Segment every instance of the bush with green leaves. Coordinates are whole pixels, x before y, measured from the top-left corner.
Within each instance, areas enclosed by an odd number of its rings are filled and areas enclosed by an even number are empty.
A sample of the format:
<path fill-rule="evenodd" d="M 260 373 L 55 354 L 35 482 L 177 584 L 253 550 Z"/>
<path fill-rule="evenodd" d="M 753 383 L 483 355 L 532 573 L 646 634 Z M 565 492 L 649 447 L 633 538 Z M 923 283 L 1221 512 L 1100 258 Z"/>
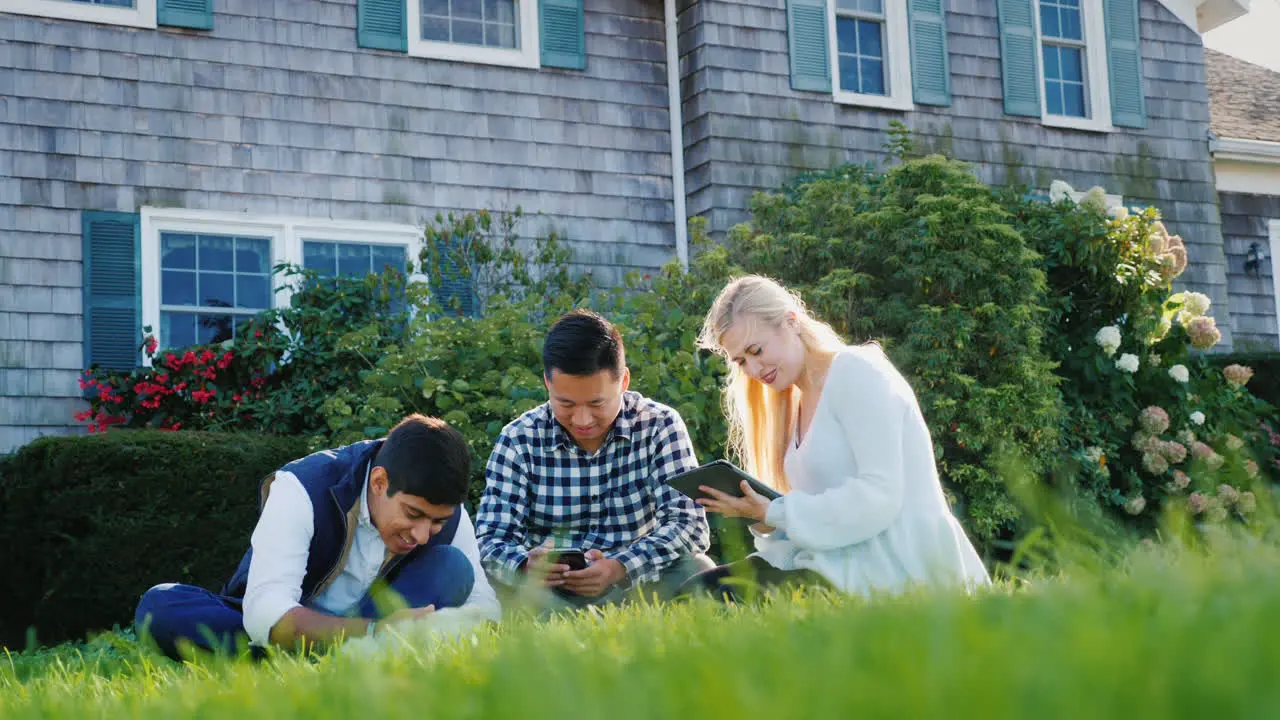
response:
<path fill-rule="evenodd" d="M 167 432 L 116 429 L 110 432 L 78 437 L 44 437 L 0 459 L 0 546 L 11 548 L 0 567 L 0 647 L 23 648 L 32 626 L 41 644 L 82 637 L 85 632 L 130 625 L 137 602 L 144 590 L 160 582 L 186 582 L 217 590 L 229 578 L 246 549 L 258 516 L 259 482 L 269 473 L 309 451 L 304 439 L 243 433 Z"/>
<path fill-rule="evenodd" d="M 292 289 L 291 304 L 266 311 L 238 325 L 235 337 L 220 343 L 159 350 L 149 327 L 141 349 L 150 363 L 127 373 L 92 367 L 86 370 L 80 384 L 92 392 L 89 409 L 77 414 L 75 420 L 86 422 L 91 433 L 115 426 L 167 430 L 254 431 L 278 435 L 314 435 L 326 429 L 321 411 L 324 401 L 368 366 L 367 356 L 342 349 L 342 338 L 354 334 L 367 339 L 365 352 L 373 355 L 401 338 L 409 315 L 405 268 L 388 268 L 382 273 L 356 277 L 326 277 L 289 265 L 279 265 L 274 272 Z"/>
<path fill-rule="evenodd" d="M 801 293 L 813 311 L 852 341 L 877 340 L 912 383 L 933 436 L 940 472 L 964 522 L 979 540 L 987 541 L 1013 531 L 1019 514 L 990 458 L 1000 448 L 1021 452 L 1038 473 L 1052 463 L 1061 408 L 1051 361 L 1042 348 L 1044 276 L 1039 257 L 1013 228 L 994 194 L 962 164 L 937 156 L 904 160 L 882 172 L 852 165 L 803 179 L 777 194 L 756 196 L 751 205 L 752 221 L 733 229 L 728 247 L 733 261 L 746 270 L 772 276 Z"/>
<path fill-rule="evenodd" d="M 1269 427 L 1262 423 L 1274 409 L 1245 389 L 1254 370 L 1238 363 L 1224 366 L 1205 354 L 1221 341 L 1207 296 L 1193 292 L 1173 292 L 1172 283 L 1187 266 L 1186 250 L 1180 238 L 1168 231 L 1155 208 L 1107 207 L 1105 191 L 1094 187 L 1076 203 L 1071 187 L 1055 181 L 1047 203 L 1013 190 L 1003 195 L 1017 228 L 1041 253 L 1049 282 L 1046 303 L 1050 309 L 1046 343 L 1057 360 L 1064 402 L 1061 461 L 1054 472 L 1069 487 L 1117 512 L 1124 510 L 1140 528 L 1155 529 L 1167 504 L 1185 510 L 1200 520 L 1249 519 L 1260 500 L 1270 499 L 1264 473 L 1275 465 L 1275 447 Z"/>

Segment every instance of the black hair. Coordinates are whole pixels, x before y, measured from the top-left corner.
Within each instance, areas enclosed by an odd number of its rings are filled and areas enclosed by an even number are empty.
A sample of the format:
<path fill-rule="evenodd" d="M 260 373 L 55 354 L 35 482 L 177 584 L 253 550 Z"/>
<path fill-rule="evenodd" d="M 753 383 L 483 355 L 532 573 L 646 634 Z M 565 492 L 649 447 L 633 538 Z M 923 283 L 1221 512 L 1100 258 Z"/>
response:
<path fill-rule="evenodd" d="M 620 376 L 625 365 L 625 348 L 620 334 L 614 326 L 598 314 L 588 310 L 579 309 L 565 314 L 553 326 L 546 337 L 543 348 L 544 375 L 549 378 L 553 370 L 576 376 L 589 376 L 604 370 L 610 370 L 615 377 Z"/>
<path fill-rule="evenodd" d="M 414 414 L 406 417 L 395 426 L 387 436 L 377 454 L 373 465 L 383 467 L 388 477 L 387 495 L 391 496 L 402 491 L 423 498 L 433 505 L 460 505 L 467 496 L 471 463 L 470 447 L 459 431 L 441 419 Z"/>

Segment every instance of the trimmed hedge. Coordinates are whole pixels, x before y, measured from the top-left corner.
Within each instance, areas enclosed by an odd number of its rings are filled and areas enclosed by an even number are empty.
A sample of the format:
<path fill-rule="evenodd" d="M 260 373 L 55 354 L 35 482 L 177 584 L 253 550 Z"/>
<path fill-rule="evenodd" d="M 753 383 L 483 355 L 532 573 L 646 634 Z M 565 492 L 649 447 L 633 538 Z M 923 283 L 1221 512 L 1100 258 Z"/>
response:
<path fill-rule="evenodd" d="M 258 485 L 265 475 L 309 450 L 301 438 L 195 432 L 115 431 L 99 435 L 43 438 L 0 460 L 0 547 L 6 548 L 0 571 L 0 647 L 25 648 L 29 627 L 34 627 L 41 645 L 77 638 L 89 632 L 130 625 L 139 595 L 159 582 L 185 582 L 217 589 L 229 577 L 247 546 L 257 515 Z"/>

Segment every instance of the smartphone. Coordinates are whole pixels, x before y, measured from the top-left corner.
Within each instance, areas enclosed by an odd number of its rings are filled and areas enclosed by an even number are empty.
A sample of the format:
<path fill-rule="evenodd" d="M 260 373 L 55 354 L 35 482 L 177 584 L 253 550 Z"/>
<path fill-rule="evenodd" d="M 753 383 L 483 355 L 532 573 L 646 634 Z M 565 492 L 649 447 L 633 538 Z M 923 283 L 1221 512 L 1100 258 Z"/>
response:
<path fill-rule="evenodd" d="M 566 565 L 572 570 L 584 570 L 587 566 L 587 562 L 584 551 L 579 549 L 553 549 L 548 552 L 546 556 L 547 560 L 550 564 L 561 564 Z"/>

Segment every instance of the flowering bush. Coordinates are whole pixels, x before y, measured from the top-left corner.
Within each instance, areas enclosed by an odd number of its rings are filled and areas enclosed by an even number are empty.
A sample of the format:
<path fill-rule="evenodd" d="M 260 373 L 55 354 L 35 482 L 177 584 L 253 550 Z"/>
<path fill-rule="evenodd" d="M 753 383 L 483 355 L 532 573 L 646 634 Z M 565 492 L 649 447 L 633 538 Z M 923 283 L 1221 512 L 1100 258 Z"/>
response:
<path fill-rule="evenodd" d="M 1062 471 L 1089 495 L 1151 528 L 1166 506 L 1182 507 L 1201 520 L 1247 519 L 1257 507 L 1258 495 L 1266 491 L 1259 468 L 1269 464 L 1274 452 L 1270 430 L 1256 422 L 1272 409 L 1245 389 L 1254 370 L 1238 363 L 1218 370 L 1199 351 L 1213 349 L 1221 340 L 1208 296 L 1197 292 L 1172 292 L 1172 283 L 1187 266 L 1182 240 L 1168 231 L 1154 208 L 1135 210 L 1105 206 L 1103 190 L 1094 188 L 1077 204 L 1070 199 L 1070 187 L 1057 183 L 1050 204 L 1008 195 L 1019 229 L 1043 253 L 1050 284 L 1048 296 L 1052 320 L 1046 340 L 1059 360 L 1066 411 L 1063 417 L 1063 439 L 1072 462 Z"/>
<path fill-rule="evenodd" d="M 276 272 L 295 286 L 290 307 L 271 310 L 238 325 L 236 337 L 217 345 L 159 349 L 149 327 L 141 349 L 148 363 L 128 373 L 89 368 L 81 377 L 81 386 L 90 392 L 90 408 L 74 416 L 93 434 L 115 426 L 169 430 L 249 430 L 276 435 L 309 435 L 326 428 L 321 410 L 325 400 L 371 366 L 365 356 L 340 347 L 348 335 L 367 336 L 372 353 L 394 342 L 402 334 L 407 311 L 403 299 L 407 290 L 403 272 L 396 270 L 360 278 L 326 278 L 289 266 L 279 266 Z"/>

